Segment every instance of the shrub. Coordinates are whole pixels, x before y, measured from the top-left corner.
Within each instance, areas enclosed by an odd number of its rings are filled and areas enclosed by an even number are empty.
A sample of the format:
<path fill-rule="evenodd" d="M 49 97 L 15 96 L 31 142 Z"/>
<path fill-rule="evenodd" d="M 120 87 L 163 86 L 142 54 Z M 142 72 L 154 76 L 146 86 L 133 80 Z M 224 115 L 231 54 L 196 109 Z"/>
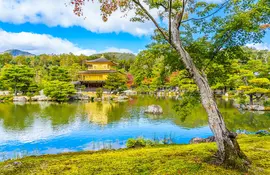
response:
<path fill-rule="evenodd" d="M 264 106 L 266 107 L 270 107 L 270 100 L 268 100 L 264 102 Z"/>
<path fill-rule="evenodd" d="M 96 90 L 96 94 L 97 98 L 102 98 L 103 94 L 103 89 L 101 88 L 97 88 Z"/>
<path fill-rule="evenodd" d="M 93 102 L 94 102 L 94 97 L 90 97 L 90 101 Z"/>
<path fill-rule="evenodd" d="M 73 84 L 66 82 L 64 82 L 56 80 L 55 81 L 51 81 L 46 83 L 44 89 L 44 94 L 49 97 L 56 101 L 61 102 L 68 101 L 71 95 L 72 96 L 76 92 Z"/>
<path fill-rule="evenodd" d="M 127 148 L 138 148 L 142 147 L 151 146 L 155 145 L 155 142 L 151 140 L 142 138 L 140 137 L 141 138 L 133 139 L 134 138 L 128 139 L 126 144 Z"/>
<path fill-rule="evenodd" d="M 0 97 L 0 101 L 4 101 L 5 102 L 9 101 L 13 101 L 13 96 L 11 95 L 1 95 Z"/>
<path fill-rule="evenodd" d="M 241 104 L 245 104 L 247 99 L 247 96 L 245 94 L 241 93 L 238 94 L 239 102 Z"/>

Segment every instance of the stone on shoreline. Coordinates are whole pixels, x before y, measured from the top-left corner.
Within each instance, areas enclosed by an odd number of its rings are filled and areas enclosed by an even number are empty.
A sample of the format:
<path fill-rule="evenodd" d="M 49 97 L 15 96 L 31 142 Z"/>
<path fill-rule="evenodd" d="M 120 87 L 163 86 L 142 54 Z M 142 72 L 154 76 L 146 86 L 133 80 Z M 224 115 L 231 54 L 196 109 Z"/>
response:
<path fill-rule="evenodd" d="M 250 105 L 246 104 L 248 105 L 244 104 L 240 104 L 234 103 L 233 106 L 239 109 L 243 110 L 258 111 L 265 111 L 270 110 L 262 105 Z"/>
<path fill-rule="evenodd" d="M 144 113 L 155 114 L 162 114 L 163 112 L 163 108 L 162 110 L 161 106 L 157 105 L 152 105 L 148 106 L 146 110 L 145 109 Z"/>
<path fill-rule="evenodd" d="M 265 130 L 260 130 L 258 131 L 254 134 L 263 135 L 270 135 L 270 132 L 269 132 Z"/>
<path fill-rule="evenodd" d="M 33 101 L 48 101 L 49 99 L 47 96 L 43 95 L 37 95 L 39 96 L 34 96 L 30 99 Z"/>
<path fill-rule="evenodd" d="M 14 96 L 13 101 L 16 102 L 27 102 L 28 101 L 26 97 L 22 96 Z"/>
<path fill-rule="evenodd" d="M 127 100 L 129 99 L 129 97 L 124 95 L 121 95 L 117 97 L 118 99 L 118 101 Z"/>
<path fill-rule="evenodd" d="M 78 93 L 70 98 L 73 100 L 88 100 L 91 98 L 89 96 L 81 93 Z"/>
<path fill-rule="evenodd" d="M 201 143 L 214 142 L 215 141 L 215 137 L 213 136 L 212 136 L 205 138 L 205 139 L 197 137 L 193 138 L 189 141 L 189 144 L 196 144 Z"/>

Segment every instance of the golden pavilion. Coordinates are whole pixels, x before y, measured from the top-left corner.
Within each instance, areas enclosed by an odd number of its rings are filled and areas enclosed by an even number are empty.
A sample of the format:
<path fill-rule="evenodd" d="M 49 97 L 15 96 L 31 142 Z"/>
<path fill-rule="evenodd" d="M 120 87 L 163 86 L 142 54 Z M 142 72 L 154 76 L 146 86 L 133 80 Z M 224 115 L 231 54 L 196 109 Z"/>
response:
<path fill-rule="evenodd" d="M 117 64 L 107 59 L 102 56 L 103 57 L 94 60 L 86 61 L 86 65 L 88 66 L 88 70 L 79 72 L 79 79 L 81 83 L 81 84 L 86 86 L 86 88 L 90 88 L 92 87 L 94 88 L 99 87 L 103 87 L 105 83 L 105 81 L 110 73 L 118 72 L 114 69 L 114 66 Z"/>

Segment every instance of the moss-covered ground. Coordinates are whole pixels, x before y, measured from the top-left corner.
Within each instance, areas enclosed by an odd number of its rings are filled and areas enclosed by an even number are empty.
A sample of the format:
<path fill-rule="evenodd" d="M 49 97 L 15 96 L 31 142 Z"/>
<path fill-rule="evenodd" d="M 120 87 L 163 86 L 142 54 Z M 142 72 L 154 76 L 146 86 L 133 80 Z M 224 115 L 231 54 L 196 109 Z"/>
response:
<path fill-rule="evenodd" d="M 21 159 L 8 161 L 0 163 L 0 174 L 20 175 L 21 174 L 75 174 L 86 175 L 95 174 L 93 175 L 102 174 L 106 175 L 115 174 L 155 174 L 159 175 L 194 174 L 221 175 L 226 174 L 230 175 L 239 174 L 261 174 L 263 175 L 270 174 L 270 136 L 242 135 L 237 137 L 241 147 L 241 148 L 252 162 L 249 172 L 240 172 L 236 170 L 228 169 L 210 163 L 211 158 L 216 151 L 216 147 L 215 143 L 207 143 L 187 145 L 166 145 L 154 147 L 150 147 L 135 149 L 131 149 L 91 152 L 68 153 L 56 155 L 47 155 L 35 157 L 26 157 Z"/>

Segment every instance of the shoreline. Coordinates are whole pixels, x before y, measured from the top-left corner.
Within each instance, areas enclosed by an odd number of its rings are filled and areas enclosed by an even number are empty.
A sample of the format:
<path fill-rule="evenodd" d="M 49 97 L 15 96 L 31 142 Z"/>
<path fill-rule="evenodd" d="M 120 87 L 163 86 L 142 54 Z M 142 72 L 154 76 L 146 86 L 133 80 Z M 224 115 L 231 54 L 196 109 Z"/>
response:
<path fill-rule="evenodd" d="M 9 160 L 4 162 L 0 162 L 0 174 L 30 174 L 32 173 L 39 174 L 106 174 L 109 172 L 114 172 L 120 174 L 177 174 L 180 170 L 181 174 L 239 174 L 239 171 L 226 168 L 209 163 L 216 150 L 216 146 L 214 142 L 210 143 L 206 143 L 179 145 L 162 145 L 151 147 L 138 148 L 114 150 L 89 151 L 85 152 L 77 152 L 65 153 L 54 155 L 30 156 L 15 160 Z M 250 159 L 253 162 L 249 171 L 250 174 L 266 174 L 270 173 L 270 169 L 269 162 L 270 154 L 268 154 L 270 149 L 270 136 L 246 135 L 239 135 L 238 140 L 241 147 Z"/>

